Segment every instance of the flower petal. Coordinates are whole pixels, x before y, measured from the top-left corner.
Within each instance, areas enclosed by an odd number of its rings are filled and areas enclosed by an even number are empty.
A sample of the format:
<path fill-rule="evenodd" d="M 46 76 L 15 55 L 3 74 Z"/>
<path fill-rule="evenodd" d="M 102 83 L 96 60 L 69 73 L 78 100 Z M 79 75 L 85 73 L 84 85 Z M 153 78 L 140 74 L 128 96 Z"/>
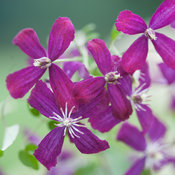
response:
<path fill-rule="evenodd" d="M 132 74 L 138 69 L 142 69 L 142 68 L 145 63 L 146 57 L 147 57 L 148 49 L 148 39 L 143 35 L 137 39 L 128 49 L 123 55 L 122 58 L 122 66 L 125 71 L 131 74 Z"/>
<path fill-rule="evenodd" d="M 144 151 L 146 147 L 146 141 L 142 132 L 139 131 L 135 126 L 131 125 L 128 123 L 124 123 L 120 129 L 118 133 L 117 140 L 119 140 L 123 142 L 134 149 L 138 151 Z"/>
<path fill-rule="evenodd" d="M 175 1 L 173 0 L 164 0 L 163 2 L 158 8 L 152 17 L 150 21 L 149 27 L 155 30 L 156 29 L 158 29 L 168 25 L 174 20 L 175 16 Z"/>
<path fill-rule="evenodd" d="M 58 107 L 64 109 L 65 109 L 65 105 L 67 102 L 68 111 L 70 111 L 70 110 L 73 106 L 77 106 L 75 100 L 72 95 L 73 91 L 73 87 L 74 85 L 73 83 L 64 72 L 63 70 L 56 65 L 54 64 L 52 64 L 49 69 L 50 84 L 51 86 L 56 99 Z"/>
<path fill-rule="evenodd" d="M 6 81 L 7 89 L 8 89 L 10 93 L 13 98 L 22 98 L 33 86 L 41 77 L 44 73 L 46 69 L 42 69 L 32 66 L 25 68 L 13 73 L 8 75 L 6 79 Z"/>
<path fill-rule="evenodd" d="M 128 10 L 125 10 L 121 12 L 120 13 L 117 19 L 115 24 L 118 31 L 122 31 L 123 33 L 132 35 L 135 34 L 144 33 L 147 28 L 147 26 L 143 19 L 139 16 L 135 14 Z"/>
<path fill-rule="evenodd" d="M 92 55 L 99 69 L 103 75 L 104 75 L 109 72 L 111 72 L 112 68 L 111 55 L 104 41 L 99 39 L 94 39 L 88 42 L 88 49 Z"/>
<path fill-rule="evenodd" d="M 40 111 L 40 113 L 49 118 L 55 115 L 52 113 L 54 112 L 58 114 L 61 115 L 60 110 L 59 111 L 58 107 L 56 103 L 56 100 L 54 95 L 51 91 L 47 86 L 45 82 L 44 84 L 42 81 L 39 81 L 36 85 L 34 89 L 32 91 L 30 96 L 28 100 L 28 102 L 31 106 L 39 111 Z"/>
<path fill-rule="evenodd" d="M 161 73 L 162 73 L 164 77 L 167 81 L 168 84 L 171 84 L 175 82 L 175 69 L 173 69 L 169 67 L 165 64 L 164 63 L 160 63 L 159 65 L 158 63 L 159 69 L 160 67 Z"/>
<path fill-rule="evenodd" d="M 61 55 L 64 53 L 64 52 L 69 46 L 71 42 L 74 38 L 74 33 L 75 33 L 73 24 L 72 23 L 70 19 L 66 17 L 59 17 L 55 22 L 52 27 L 52 29 L 50 33 L 49 39 L 48 54 L 50 59 L 52 59 L 52 61 L 56 59 Z"/>
<path fill-rule="evenodd" d="M 153 43 L 155 48 L 158 53 L 162 58 L 164 62 L 165 63 L 170 67 L 174 69 L 175 69 L 175 56 L 174 58 L 175 52 L 175 41 L 168 37 L 162 34 L 156 32 L 156 36 L 157 38 L 156 40 L 152 40 Z"/>
<path fill-rule="evenodd" d="M 141 175 L 142 171 L 144 170 L 146 158 L 144 157 L 142 158 L 141 158 L 135 161 L 128 171 L 123 175 Z"/>
<path fill-rule="evenodd" d="M 122 88 L 122 86 L 118 85 L 107 84 L 107 87 L 110 100 L 112 105 L 112 109 L 114 117 L 119 118 L 117 119 L 123 120 L 128 119 L 132 112 L 132 107 L 130 102 L 127 98 L 125 93 L 124 92 Z"/>
<path fill-rule="evenodd" d="M 73 131 L 80 137 L 75 137 L 73 138 L 69 135 L 71 142 L 73 142 L 81 153 L 88 154 L 97 153 L 101 151 L 103 151 L 109 148 L 108 142 L 104 140 L 101 140 L 88 129 L 84 127 L 77 127 L 78 130 L 84 134 L 82 134 L 76 131 Z"/>
<path fill-rule="evenodd" d="M 13 44 L 18 46 L 22 51 L 32 58 L 37 59 L 37 58 L 46 57 L 46 53 L 44 48 L 41 45 L 39 41 L 38 37 L 36 33 L 33 29 L 29 28 L 27 28 L 22 30 L 15 36 L 15 38 L 13 40 Z"/>
<path fill-rule="evenodd" d="M 38 161 L 39 161 L 49 170 L 51 170 L 49 169 L 57 164 L 57 158 L 58 156 L 61 152 L 62 147 L 64 139 L 64 127 L 58 127 L 52 130 L 52 131 L 48 133 L 48 135 L 44 137 L 44 138 L 41 142 L 36 150 L 35 149 L 34 155 Z"/>

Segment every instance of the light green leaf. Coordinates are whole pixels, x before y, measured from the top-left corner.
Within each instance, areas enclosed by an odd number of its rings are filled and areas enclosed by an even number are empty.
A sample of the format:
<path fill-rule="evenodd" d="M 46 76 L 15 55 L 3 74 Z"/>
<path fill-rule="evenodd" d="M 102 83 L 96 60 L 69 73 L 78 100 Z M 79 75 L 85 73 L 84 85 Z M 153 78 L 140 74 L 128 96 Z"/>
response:
<path fill-rule="evenodd" d="M 54 125 L 59 123 L 55 121 L 49 121 L 48 124 L 49 129 L 52 130 L 58 126 L 56 126 Z"/>
<path fill-rule="evenodd" d="M 1 149 L 0 151 L 0 157 L 4 156 L 3 155 L 3 151 Z"/>
<path fill-rule="evenodd" d="M 151 175 L 151 171 L 149 169 L 145 169 L 142 173 L 141 175 Z"/>
<path fill-rule="evenodd" d="M 37 146 L 33 144 L 28 144 L 27 146 L 26 144 L 25 151 L 28 152 L 32 152 L 32 153 L 36 150 L 38 146 Z"/>
<path fill-rule="evenodd" d="M 112 42 L 122 33 L 120 32 L 116 29 L 115 25 L 114 25 L 111 32 L 111 42 Z"/>
<path fill-rule="evenodd" d="M 33 116 L 38 117 L 40 116 L 40 112 L 34 108 L 33 108 L 29 105 L 28 104 L 28 108 L 30 112 Z"/>

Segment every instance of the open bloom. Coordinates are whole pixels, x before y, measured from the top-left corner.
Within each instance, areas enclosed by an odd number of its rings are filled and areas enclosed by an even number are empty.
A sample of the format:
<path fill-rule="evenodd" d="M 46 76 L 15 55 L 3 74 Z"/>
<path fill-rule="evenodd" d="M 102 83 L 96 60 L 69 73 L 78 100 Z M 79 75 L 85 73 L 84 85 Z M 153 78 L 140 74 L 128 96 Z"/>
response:
<path fill-rule="evenodd" d="M 150 123 L 150 127 L 146 134 L 138 130 L 135 126 L 131 125 L 128 123 L 123 124 L 118 134 L 117 139 L 123 142 L 134 149 L 134 150 L 138 152 L 135 154 L 135 159 L 136 159 L 129 170 L 124 174 L 127 175 L 141 175 L 142 171 L 145 169 L 149 169 L 158 170 L 164 166 L 170 163 L 174 163 L 175 161 L 175 155 L 173 156 L 171 152 L 171 150 L 173 147 L 173 145 L 166 142 L 163 139 L 166 132 L 166 128 L 164 124 L 161 122 L 154 116 L 154 120 Z"/>
<path fill-rule="evenodd" d="M 22 51 L 30 57 L 34 59 L 34 61 L 33 65 L 27 67 L 11 74 L 7 76 L 6 83 L 7 83 L 7 87 L 10 93 L 13 98 L 22 98 L 33 86 L 42 76 L 45 72 L 48 67 L 50 69 L 52 62 L 62 55 L 66 49 L 67 49 L 70 44 L 70 43 L 74 38 L 74 28 L 69 18 L 63 17 L 59 17 L 55 22 L 52 27 L 52 29 L 50 33 L 48 47 L 48 53 L 47 55 L 46 51 L 41 45 L 39 41 L 38 37 L 36 33 L 33 29 L 29 28 L 24 29 L 19 32 L 15 37 L 13 40 L 13 44 L 17 45 Z"/>
<path fill-rule="evenodd" d="M 102 79 L 98 77 L 85 80 L 75 83 L 72 82 L 64 72 L 64 71 L 52 63 L 50 71 L 50 84 L 52 88 L 52 91 L 41 81 L 38 82 L 33 90 L 32 89 L 31 95 L 28 101 L 31 106 L 38 110 L 44 115 L 50 119 L 51 119 L 56 121 L 60 123 L 55 125 L 58 126 L 54 129 L 42 140 L 34 154 L 37 159 L 46 167 L 49 169 L 56 165 L 58 156 L 61 152 L 62 147 L 65 135 L 68 133 L 69 138 L 72 143 L 74 143 L 81 153 L 89 154 L 93 153 L 97 153 L 106 149 L 110 147 L 105 140 L 101 140 L 90 131 L 85 125 L 81 123 L 81 120 L 88 117 L 83 114 L 92 109 L 87 109 L 86 104 L 90 103 L 96 97 L 100 98 L 99 86 L 101 87 L 100 81 L 103 85 Z M 90 104 L 96 106 L 96 103 L 92 104 Z"/>
<path fill-rule="evenodd" d="M 170 67 L 175 69 L 175 41 L 168 37 L 160 33 L 154 31 L 168 25 L 172 22 L 175 17 L 175 0 L 165 0 L 159 7 L 156 11 L 152 17 L 150 21 L 149 26 L 147 26 L 143 19 L 139 16 L 135 14 L 128 10 L 125 10 L 120 13 L 116 21 L 116 26 L 118 31 L 122 31 L 123 33 L 131 35 L 138 34 L 142 33 L 141 37 L 138 38 L 128 49 L 123 55 L 122 58 L 122 65 L 125 71 L 131 74 L 133 74 L 137 69 L 141 69 L 143 66 L 145 62 L 147 56 L 148 50 L 148 40 L 149 38 L 152 42 L 157 52 L 162 58 L 164 62 L 165 63 Z"/>

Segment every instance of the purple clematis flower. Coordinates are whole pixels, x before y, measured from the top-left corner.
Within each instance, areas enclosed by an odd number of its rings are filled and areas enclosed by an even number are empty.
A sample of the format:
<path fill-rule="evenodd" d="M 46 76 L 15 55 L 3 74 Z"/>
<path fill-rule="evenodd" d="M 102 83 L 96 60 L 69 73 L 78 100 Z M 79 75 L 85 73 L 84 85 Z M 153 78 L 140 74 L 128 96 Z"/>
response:
<path fill-rule="evenodd" d="M 150 21 L 149 26 L 147 26 L 143 19 L 139 16 L 135 14 L 128 10 L 125 10 L 120 13 L 116 21 L 116 27 L 118 31 L 122 31 L 123 33 L 131 35 L 143 33 L 142 36 L 137 39 L 128 49 L 123 55 L 122 58 L 122 65 L 125 71 L 131 74 L 133 74 L 137 69 L 141 69 L 143 66 L 145 62 L 147 56 L 148 50 L 148 40 L 149 38 L 152 42 L 157 52 L 162 58 L 164 62 L 165 63 L 170 67 L 174 69 L 175 69 L 175 41 L 168 37 L 160 33 L 154 31 L 170 24 L 171 24 L 175 17 L 175 0 L 165 0 L 159 7 L 156 11 L 152 17 Z"/>
<path fill-rule="evenodd" d="M 31 95 L 28 101 L 31 106 L 38 110 L 44 115 L 48 118 L 59 122 L 54 129 L 42 140 L 34 154 L 37 159 L 49 170 L 51 167 L 55 166 L 57 162 L 57 158 L 61 152 L 62 147 L 65 136 L 67 132 L 71 142 L 75 144 L 79 151 L 86 154 L 97 153 L 101 151 L 105 150 L 110 147 L 105 140 L 101 140 L 96 136 L 80 122 L 83 119 L 88 117 L 82 113 L 85 111 L 91 110 L 86 108 L 86 104 L 90 103 L 93 99 L 99 96 L 100 99 L 101 90 L 103 92 L 103 88 L 99 91 L 100 88 L 104 82 L 102 78 L 98 77 L 85 80 L 75 83 L 72 82 L 64 72 L 64 71 L 57 66 L 52 63 L 50 71 L 50 84 L 52 88 L 53 92 L 48 88 L 47 88 L 46 84 L 41 81 L 38 82 L 33 90 L 32 89 Z"/>
<path fill-rule="evenodd" d="M 111 103 L 111 107 L 113 115 L 118 119 L 123 120 L 128 119 L 132 112 L 132 109 L 130 101 L 128 100 L 126 96 L 128 95 L 128 89 L 130 89 L 131 84 L 131 80 L 130 75 L 123 71 L 123 70 L 120 64 L 120 58 L 117 56 L 111 56 L 111 55 L 103 40 L 98 39 L 94 39 L 88 42 L 88 49 L 92 55 L 99 69 L 103 75 L 104 82 L 106 83 L 107 87 L 107 95 L 109 98 L 109 102 Z"/>
<path fill-rule="evenodd" d="M 33 65 L 27 67 L 9 75 L 7 77 L 6 81 L 8 90 L 13 98 L 22 98 L 34 85 L 40 79 L 47 69 L 47 68 L 51 69 L 51 65 L 53 61 L 60 57 L 68 47 L 70 43 L 74 38 L 74 28 L 69 18 L 63 17 L 59 17 L 55 22 L 50 33 L 48 47 L 48 56 L 45 50 L 41 45 L 38 38 L 36 33 L 33 29 L 27 28 L 19 32 L 13 40 L 13 44 L 17 45 L 20 49 L 30 57 L 34 59 L 34 61 Z"/>
<path fill-rule="evenodd" d="M 166 128 L 164 124 L 158 120 L 154 115 L 154 119 L 153 121 L 150 125 L 150 127 L 146 134 L 138 130 L 135 126 L 131 125 L 128 123 L 123 124 L 118 134 L 117 139 L 118 140 L 123 142 L 132 148 L 136 151 L 137 151 L 136 155 L 136 159 L 129 170 L 124 174 L 126 175 L 141 175 L 142 171 L 145 169 L 149 169 L 158 170 L 162 168 L 164 166 L 168 164 L 173 163 L 175 162 L 175 156 L 173 156 L 171 152 L 172 146 L 171 144 L 165 142 L 163 139 L 166 132 Z"/>

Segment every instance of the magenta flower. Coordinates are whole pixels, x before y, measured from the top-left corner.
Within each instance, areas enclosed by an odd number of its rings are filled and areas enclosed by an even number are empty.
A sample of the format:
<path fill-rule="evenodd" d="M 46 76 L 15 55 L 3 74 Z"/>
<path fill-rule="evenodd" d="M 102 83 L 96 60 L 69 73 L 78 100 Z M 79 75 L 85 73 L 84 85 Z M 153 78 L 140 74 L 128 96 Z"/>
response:
<path fill-rule="evenodd" d="M 145 169 L 149 169 L 158 170 L 162 168 L 164 166 L 168 164 L 173 163 L 175 162 L 175 156 L 171 155 L 171 150 L 174 146 L 168 143 L 167 143 L 163 140 L 166 130 L 166 128 L 163 123 L 158 120 L 155 116 L 151 116 L 155 118 L 154 119 L 153 121 L 149 123 L 150 127 L 147 133 L 144 136 L 144 133 L 138 130 L 135 126 L 131 125 L 128 123 L 123 124 L 118 134 L 117 139 L 123 142 L 138 152 L 135 155 L 136 159 L 132 165 L 129 169 L 125 174 L 126 175 L 141 175 L 142 171 Z"/>
<path fill-rule="evenodd" d="M 6 81 L 8 90 L 13 98 L 22 98 L 34 85 L 42 76 L 45 72 L 48 67 L 50 70 L 50 67 L 53 61 L 60 57 L 68 47 L 70 43 L 74 38 L 74 28 L 69 18 L 63 17 L 59 17 L 55 22 L 50 33 L 48 47 L 48 56 L 45 50 L 41 45 L 38 38 L 36 33 L 33 29 L 27 28 L 19 32 L 13 40 L 13 44 L 17 45 L 20 49 L 30 57 L 34 59 L 34 61 L 33 65 L 27 67 L 9 75 L 7 77 Z"/>
<path fill-rule="evenodd" d="M 46 84 L 41 81 L 40 80 L 32 91 L 31 95 L 28 101 L 31 106 L 38 110 L 44 115 L 48 118 L 59 122 L 54 129 L 42 140 L 34 154 L 37 159 L 48 169 L 56 165 L 57 161 L 57 158 L 61 152 L 62 147 L 65 136 L 67 132 L 71 142 L 75 144 L 79 151 L 86 154 L 97 153 L 106 149 L 110 147 L 105 140 L 101 140 L 96 136 L 80 122 L 82 119 L 87 118 L 86 111 L 90 111 L 91 109 L 87 109 L 86 104 L 91 103 L 92 100 L 97 97 L 100 98 L 100 95 L 103 90 L 103 86 L 100 84 L 104 84 L 103 79 L 99 77 L 87 79 L 76 83 L 73 83 L 64 72 L 56 65 L 52 64 L 49 70 L 50 74 L 50 84 L 52 88 L 53 92 L 48 88 L 47 88 Z M 95 107 L 96 103 L 93 104 Z"/>
<path fill-rule="evenodd" d="M 175 17 L 175 0 L 165 0 L 159 7 L 154 14 L 151 19 L 151 20 L 148 27 L 143 19 L 139 16 L 135 14 L 128 10 L 125 10 L 120 13 L 116 21 L 116 27 L 118 31 L 122 31 L 123 33 L 131 35 L 138 34 L 142 33 L 141 37 L 138 38 L 128 49 L 123 55 L 122 58 L 122 65 L 125 71 L 131 74 L 133 74 L 137 69 L 141 69 L 143 66 L 145 62 L 147 56 L 148 50 L 148 40 L 149 38 L 152 42 L 157 52 L 162 58 L 164 62 L 165 63 L 170 67 L 174 69 L 175 69 L 175 41 L 168 37 L 160 33 L 154 31 L 170 24 L 172 24 L 171 23 Z"/>
<path fill-rule="evenodd" d="M 131 83 L 131 79 L 129 75 L 125 72 L 123 70 L 120 64 L 120 58 L 117 56 L 111 56 L 111 55 L 105 44 L 105 42 L 99 39 L 94 39 L 88 42 L 88 48 L 94 59 L 99 69 L 103 75 L 101 78 L 103 78 L 107 86 L 107 95 L 109 99 L 109 103 L 111 104 L 111 108 L 113 116 L 119 120 L 123 120 L 128 119 L 132 112 L 132 109 L 130 101 L 128 100 L 126 96 L 128 95 L 128 89 L 130 89 Z"/>

